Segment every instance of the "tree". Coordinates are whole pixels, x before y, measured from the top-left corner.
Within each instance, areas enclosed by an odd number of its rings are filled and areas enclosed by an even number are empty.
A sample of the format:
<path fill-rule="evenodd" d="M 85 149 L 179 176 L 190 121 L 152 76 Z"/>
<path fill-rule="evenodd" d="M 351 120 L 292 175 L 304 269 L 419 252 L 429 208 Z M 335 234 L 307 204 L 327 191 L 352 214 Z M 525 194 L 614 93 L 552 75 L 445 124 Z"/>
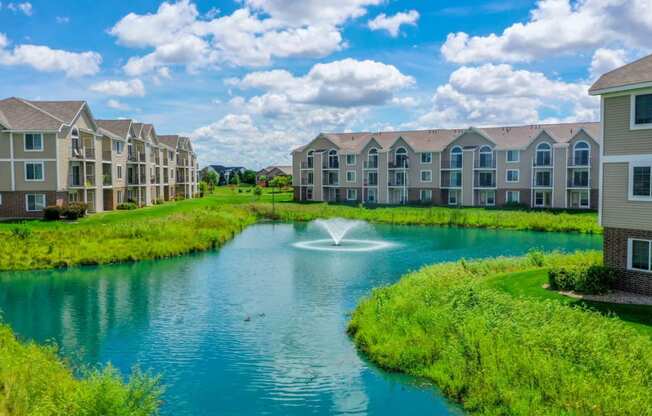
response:
<path fill-rule="evenodd" d="M 258 183 L 264 183 L 263 187 L 264 186 L 267 186 L 268 181 L 268 177 L 265 175 L 261 175 L 258 179 Z"/>
<path fill-rule="evenodd" d="M 229 183 L 230 185 L 234 185 L 239 186 L 240 184 L 240 177 L 237 172 L 236 174 L 235 172 L 230 176 Z"/>
<path fill-rule="evenodd" d="M 252 170 L 245 170 L 243 175 L 242 176 L 242 182 L 248 184 L 254 185 L 256 182 L 256 172 Z"/>
<path fill-rule="evenodd" d="M 216 172 L 212 171 L 209 171 L 205 176 L 204 181 L 205 181 L 207 185 L 209 190 L 212 192 L 217 185 L 218 187 L 219 181 L 219 176 Z"/>
<path fill-rule="evenodd" d="M 289 185 L 289 181 L 287 176 L 277 176 L 272 179 L 272 180 L 268 182 L 268 185 L 274 188 L 278 188 L 279 190 L 288 186 Z"/>

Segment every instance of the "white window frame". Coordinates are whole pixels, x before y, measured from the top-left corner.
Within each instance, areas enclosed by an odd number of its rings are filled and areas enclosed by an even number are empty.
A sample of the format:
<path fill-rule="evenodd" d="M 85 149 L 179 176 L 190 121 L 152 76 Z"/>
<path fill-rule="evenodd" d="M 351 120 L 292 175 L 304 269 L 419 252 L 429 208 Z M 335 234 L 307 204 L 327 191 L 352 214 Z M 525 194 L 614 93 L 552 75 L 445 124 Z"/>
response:
<path fill-rule="evenodd" d="M 424 183 L 432 183 L 433 179 L 432 170 L 421 170 L 420 173 L 420 181 Z M 430 179 L 428 180 L 424 180 L 423 175 L 425 173 L 429 173 L 430 177 Z"/>
<path fill-rule="evenodd" d="M 485 194 L 484 195 L 485 199 L 485 204 L 484 204 L 480 206 L 495 206 L 496 204 L 496 191 L 494 190 L 480 190 L 478 195 L 478 199 L 481 199 L 481 195 Z M 493 194 L 493 201 L 494 202 L 490 203 L 487 202 L 489 198 L 488 197 L 492 192 Z"/>
<path fill-rule="evenodd" d="M 46 195 L 42 193 L 30 193 L 25 195 L 25 201 L 26 211 L 29 212 L 39 212 L 43 210 L 47 205 L 47 202 Z M 40 209 L 36 209 L 30 210 L 29 207 L 29 200 L 30 196 L 37 197 L 37 196 L 42 197 L 43 201 L 42 202 L 42 208 Z M 36 200 L 37 199 L 34 200 L 35 204 L 35 208 L 37 207 Z"/>
<path fill-rule="evenodd" d="M 652 240 L 650 240 L 639 238 L 628 238 L 627 249 L 627 269 L 630 270 L 639 272 L 652 273 L 652 270 L 634 268 L 632 262 L 633 264 L 633 242 L 636 241 L 647 242 L 649 251 L 648 256 L 648 263 L 651 269 L 652 269 Z"/>
<path fill-rule="evenodd" d="M 505 202 L 508 203 L 520 203 L 520 191 L 507 190 L 505 196 Z M 510 194 L 514 195 L 515 194 L 517 196 L 516 201 L 510 201 L 510 197 L 509 199 Z"/>
<path fill-rule="evenodd" d="M 357 179 L 357 174 L 355 170 L 349 170 L 347 171 L 346 172 L 346 182 L 354 183 Z M 353 176 L 351 180 L 349 178 L 349 174 L 353 174 Z"/>
<path fill-rule="evenodd" d="M 116 165 L 116 179 L 120 179 L 119 180 L 123 179 L 123 173 L 122 166 L 120 165 Z"/>
<path fill-rule="evenodd" d="M 534 172 L 534 187 L 537 188 L 542 188 L 549 189 L 553 187 L 553 172 L 546 170 L 539 170 Z M 549 185 L 539 185 L 537 179 L 537 178 L 539 174 L 548 174 L 549 176 L 550 182 L 549 180 Z"/>
<path fill-rule="evenodd" d="M 45 163 L 42 161 L 25 161 L 24 164 L 24 178 L 25 182 L 44 182 L 45 180 Z M 41 170 L 42 176 L 40 179 L 28 179 L 27 176 L 27 166 L 30 165 L 39 165 L 41 166 Z"/>
<path fill-rule="evenodd" d="M 519 183 L 520 181 L 520 169 L 507 169 L 505 179 L 506 183 Z M 517 179 L 515 180 L 510 180 L 509 177 L 509 173 L 511 172 L 516 172 L 517 176 Z"/>
<path fill-rule="evenodd" d="M 44 149 L 44 141 L 43 134 L 41 133 L 25 133 L 23 137 L 24 151 L 27 152 L 42 152 Z M 28 135 L 37 136 L 40 138 L 40 148 L 30 149 L 27 148 L 27 137 Z"/>
<path fill-rule="evenodd" d="M 546 207 L 546 201 L 545 196 L 546 192 L 550 192 L 548 191 L 541 190 L 537 190 L 535 191 L 534 192 L 534 198 L 533 203 L 534 207 L 542 208 Z M 536 194 L 539 193 L 541 193 L 543 197 L 542 200 L 543 201 L 542 204 L 537 204 L 537 198 Z"/>
<path fill-rule="evenodd" d="M 422 152 L 420 158 L 420 163 L 423 164 L 431 164 L 432 162 L 432 152 Z M 429 155 L 429 161 L 424 162 L 424 155 Z"/>
<path fill-rule="evenodd" d="M 579 197 L 579 207 L 582 208 L 589 208 L 590 206 L 590 195 L 589 190 L 580 190 L 578 191 Z M 587 203 L 586 205 L 582 204 L 582 194 L 585 193 L 586 193 L 587 197 L 586 201 Z"/>
<path fill-rule="evenodd" d="M 347 154 L 346 157 L 346 162 L 347 166 L 355 166 L 357 162 L 357 155 L 353 154 Z M 353 162 L 351 163 L 349 163 L 349 157 L 353 157 Z"/>
<path fill-rule="evenodd" d="M 432 190 L 430 189 L 421 189 L 419 194 L 419 198 L 421 202 L 432 202 Z M 429 196 L 426 200 L 424 197 L 424 193 L 430 194 L 429 195 Z"/>
<path fill-rule="evenodd" d="M 639 167 L 650 167 L 651 175 L 652 176 L 652 162 L 644 162 L 637 161 L 629 163 L 628 192 L 628 201 L 635 201 L 652 202 L 652 190 L 650 196 L 634 196 L 634 168 Z M 652 186 L 652 178 L 651 179 L 651 188 Z"/>
<path fill-rule="evenodd" d="M 505 157 L 506 163 L 519 163 L 520 161 L 520 150 L 508 150 L 506 151 L 506 155 Z M 509 156 L 510 152 L 515 152 L 516 154 L 516 160 L 509 160 Z"/>
<path fill-rule="evenodd" d="M 448 205 L 458 205 L 459 195 L 457 190 L 449 190 L 448 195 Z M 455 195 L 455 201 L 453 202 L 451 202 L 451 195 Z"/>
<path fill-rule="evenodd" d="M 645 93 L 633 94 L 630 97 L 630 130 L 635 130 L 652 129 L 652 123 L 640 124 L 635 124 L 635 105 L 637 96 L 646 95 L 652 95 L 652 92 L 643 92 Z"/>
<path fill-rule="evenodd" d="M 357 189 L 347 189 L 347 201 L 356 201 L 357 199 Z"/>

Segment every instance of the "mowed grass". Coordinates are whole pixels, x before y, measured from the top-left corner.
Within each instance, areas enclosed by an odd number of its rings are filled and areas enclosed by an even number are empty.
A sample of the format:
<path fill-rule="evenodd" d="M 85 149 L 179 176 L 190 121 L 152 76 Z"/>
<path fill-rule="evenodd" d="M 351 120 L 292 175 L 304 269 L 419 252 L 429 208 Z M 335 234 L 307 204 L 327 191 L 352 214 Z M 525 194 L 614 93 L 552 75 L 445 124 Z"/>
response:
<path fill-rule="evenodd" d="M 531 286 L 540 283 L 541 269 L 558 265 L 600 262 L 600 252 L 588 252 L 568 255 L 535 253 L 521 258 L 504 258 L 434 265 L 403 277 L 396 285 L 376 289 L 356 307 L 349 325 L 349 332 L 358 348 L 381 367 L 431 379 L 448 397 L 461 403 L 468 412 L 490 415 L 648 415 L 652 406 L 652 338 L 639 327 L 645 323 L 625 320 L 626 316 L 605 315 L 606 310 L 598 311 L 556 297 L 550 292 L 531 297 Z M 496 275 L 506 273 L 518 281 L 506 284 Z M 525 273 L 534 269 L 538 277 Z M 523 284 L 519 276 L 532 280 Z"/>

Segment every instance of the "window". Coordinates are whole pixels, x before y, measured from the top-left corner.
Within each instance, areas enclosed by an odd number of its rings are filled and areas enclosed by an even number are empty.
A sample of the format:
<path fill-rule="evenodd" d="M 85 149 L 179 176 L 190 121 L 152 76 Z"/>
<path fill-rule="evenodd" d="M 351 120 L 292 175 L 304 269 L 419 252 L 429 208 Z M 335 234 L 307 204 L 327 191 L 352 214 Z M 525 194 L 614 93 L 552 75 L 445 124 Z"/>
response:
<path fill-rule="evenodd" d="M 450 168 L 462 168 L 462 164 L 463 158 L 462 148 L 458 146 L 456 146 L 451 150 L 450 157 Z"/>
<path fill-rule="evenodd" d="M 314 173 L 312 172 L 308 172 L 307 179 L 307 184 L 309 185 L 313 185 L 314 183 Z"/>
<path fill-rule="evenodd" d="M 572 180 L 572 184 L 571 182 L 572 187 L 588 187 L 589 185 L 589 174 L 588 170 L 574 170 L 573 173 Z"/>
<path fill-rule="evenodd" d="M 374 203 L 376 202 L 377 198 L 377 193 L 376 189 L 371 189 L 367 190 L 367 202 Z"/>
<path fill-rule="evenodd" d="M 632 95 L 631 104 L 631 110 L 630 127 L 631 129 L 644 128 L 652 128 L 652 94 L 641 94 L 639 95 Z"/>
<path fill-rule="evenodd" d="M 579 204 L 581 208 L 587 208 L 590 206 L 589 193 L 588 191 L 581 191 L 579 197 Z"/>
<path fill-rule="evenodd" d="M 432 153 L 430 152 L 424 152 L 426 153 L 421 153 L 421 163 L 424 164 L 428 164 L 432 163 Z"/>
<path fill-rule="evenodd" d="M 574 146 L 573 155 L 573 159 L 571 165 L 578 166 L 588 166 L 590 158 L 590 147 L 587 142 L 579 141 Z"/>
<path fill-rule="evenodd" d="M 374 169 L 378 167 L 378 150 L 375 148 L 371 148 L 368 153 L 367 164 L 366 168 Z"/>
<path fill-rule="evenodd" d="M 535 175 L 535 186 L 540 187 L 551 187 L 551 172 L 549 171 L 538 171 Z"/>
<path fill-rule="evenodd" d="M 357 199 L 357 189 L 347 189 L 347 200 L 350 201 L 356 201 Z"/>
<path fill-rule="evenodd" d="M 376 172 L 368 172 L 367 175 L 367 180 L 365 184 L 365 186 L 377 186 L 378 184 L 378 173 Z"/>
<path fill-rule="evenodd" d="M 495 183 L 494 172 L 479 172 L 477 176 L 477 181 L 476 186 L 479 187 L 495 187 Z"/>
<path fill-rule="evenodd" d="M 25 181 L 44 181 L 44 162 L 25 162 Z"/>
<path fill-rule="evenodd" d="M 479 167 L 482 168 L 492 168 L 493 166 L 493 153 L 492 149 L 488 146 L 483 146 L 480 148 L 479 155 Z"/>
<path fill-rule="evenodd" d="M 519 177 L 520 171 L 517 169 L 508 169 L 506 172 L 506 182 L 509 183 L 516 183 L 519 181 Z"/>
<path fill-rule="evenodd" d="M 652 166 L 648 165 L 643 165 L 634 163 L 630 163 L 630 179 L 629 200 L 652 200 Z"/>
<path fill-rule="evenodd" d="M 122 166 L 118 166 L 120 165 L 116 166 L 116 178 L 118 179 L 122 179 L 123 177 L 123 175 Z"/>
<path fill-rule="evenodd" d="M 120 190 L 118 190 L 117 193 L 117 203 L 120 204 L 124 203 L 124 191 Z"/>
<path fill-rule="evenodd" d="M 536 191 L 534 197 L 534 206 L 537 207 L 543 207 L 550 206 L 551 204 L 551 193 L 548 191 Z"/>
<path fill-rule="evenodd" d="M 38 133 L 31 133 L 29 134 L 25 134 L 24 147 L 24 151 L 43 151 L 43 139 L 42 134 Z"/>
<path fill-rule="evenodd" d="M 517 150 L 508 150 L 507 153 L 506 157 L 507 163 L 515 163 L 519 162 L 520 158 L 520 152 Z"/>
<path fill-rule="evenodd" d="M 346 174 L 346 178 L 347 182 L 355 182 L 356 180 L 356 171 L 347 171 Z"/>
<path fill-rule="evenodd" d="M 29 212 L 41 211 L 45 208 L 46 202 L 45 194 L 26 194 L 26 210 Z"/>
<path fill-rule="evenodd" d="M 123 153 L 124 149 L 124 143 L 120 141 L 113 141 L 114 146 L 113 147 L 114 152 L 119 155 Z"/>
<path fill-rule="evenodd" d="M 395 153 L 395 166 L 397 167 L 401 167 L 405 168 L 409 165 L 407 165 L 408 158 L 406 149 L 401 147 L 401 148 L 397 149 Z"/>
<path fill-rule="evenodd" d="M 346 158 L 347 165 L 351 166 L 356 164 L 356 155 L 352 154 L 348 154 L 347 153 Z"/>
<path fill-rule="evenodd" d="M 454 171 L 450 173 L 450 179 L 449 186 L 452 187 L 461 187 L 462 185 L 462 176 L 461 172 L 457 171 Z"/>
<path fill-rule="evenodd" d="M 550 144 L 546 143 L 540 143 L 536 149 L 536 153 L 535 166 L 552 166 L 552 153 Z"/>
<path fill-rule="evenodd" d="M 484 190 L 486 191 L 480 191 L 479 194 L 479 205 L 484 206 L 494 206 L 495 204 L 495 191 L 488 191 Z"/>
<path fill-rule="evenodd" d="M 431 202 L 432 200 L 432 190 L 428 190 L 420 190 L 420 201 L 423 202 Z"/>
<path fill-rule="evenodd" d="M 339 168 L 339 159 L 338 155 L 337 150 L 333 149 L 329 151 L 328 156 L 328 168 L 332 169 L 336 169 Z"/>
<path fill-rule="evenodd" d="M 506 194 L 506 203 L 510 204 L 520 203 L 520 192 L 518 191 L 507 191 Z"/>
<path fill-rule="evenodd" d="M 652 271 L 652 241 L 636 239 L 628 239 L 628 268 L 634 270 L 639 270 L 648 272 Z"/>
<path fill-rule="evenodd" d="M 432 182 L 432 171 L 430 170 L 421 170 L 420 174 L 421 176 L 421 182 Z"/>
<path fill-rule="evenodd" d="M 451 205 L 457 205 L 458 203 L 458 191 L 449 191 L 448 196 L 448 204 Z"/>
<path fill-rule="evenodd" d="M 307 154 L 306 168 L 313 168 L 314 160 L 314 152 L 313 150 L 309 150 Z"/>

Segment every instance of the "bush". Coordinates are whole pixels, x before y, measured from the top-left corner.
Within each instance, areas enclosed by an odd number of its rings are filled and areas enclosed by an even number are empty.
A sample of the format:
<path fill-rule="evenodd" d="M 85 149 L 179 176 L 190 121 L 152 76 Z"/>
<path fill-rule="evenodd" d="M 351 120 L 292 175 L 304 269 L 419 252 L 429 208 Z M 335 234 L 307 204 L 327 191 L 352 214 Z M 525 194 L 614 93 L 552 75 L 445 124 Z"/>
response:
<path fill-rule="evenodd" d="M 185 199 L 184 195 L 180 194 L 176 194 L 178 195 L 175 195 L 174 199 L 176 200 L 174 201 L 181 201 L 185 200 Z"/>
<path fill-rule="evenodd" d="M 117 207 L 118 210 L 132 210 L 137 209 L 137 204 L 136 204 L 132 202 L 127 202 L 125 203 L 119 204 Z"/>
<path fill-rule="evenodd" d="M 44 220 L 49 221 L 53 221 L 60 220 L 61 218 L 61 214 L 62 210 L 61 207 L 57 206 L 47 206 L 43 211 L 43 216 Z"/>
<path fill-rule="evenodd" d="M 259 196 L 262 195 L 262 188 L 260 186 L 256 186 L 253 191 L 253 193 L 255 196 Z"/>
<path fill-rule="evenodd" d="M 158 199 L 154 201 L 155 206 L 156 205 L 160 205 L 164 203 L 164 201 L 160 199 Z"/>
<path fill-rule="evenodd" d="M 62 211 L 62 215 L 66 217 L 69 220 L 75 220 L 79 218 L 83 218 L 86 214 L 89 205 L 82 203 L 74 202 L 69 204 Z"/>
<path fill-rule="evenodd" d="M 557 267 L 550 270 L 548 274 L 550 288 L 554 290 L 572 291 L 589 294 L 600 294 L 605 293 L 612 289 L 617 277 L 616 271 L 608 267 L 600 265 L 590 265 L 588 266 L 575 266 Z"/>

